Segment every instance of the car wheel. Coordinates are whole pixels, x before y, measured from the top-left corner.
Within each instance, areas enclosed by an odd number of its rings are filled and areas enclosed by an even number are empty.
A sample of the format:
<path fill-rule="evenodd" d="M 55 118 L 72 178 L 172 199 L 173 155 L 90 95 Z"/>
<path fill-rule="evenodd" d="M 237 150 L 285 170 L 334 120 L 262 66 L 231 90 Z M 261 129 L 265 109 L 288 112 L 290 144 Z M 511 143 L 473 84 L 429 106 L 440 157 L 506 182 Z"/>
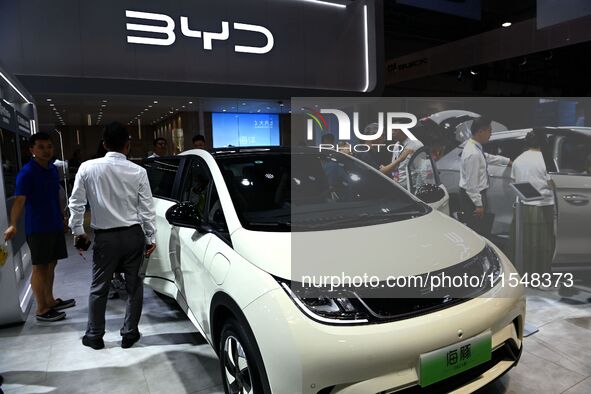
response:
<path fill-rule="evenodd" d="M 220 365 L 222 373 L 222 380 L 226 394 L 260 394 L 264 393 L 262 381 L 264 368 L 258 360 L 262 360 L 254 344 L 254 339 L 250 338 L 242 327 L 234 319 L 230 319 L 225 322 L 222 331 L 219 345 Z"/>

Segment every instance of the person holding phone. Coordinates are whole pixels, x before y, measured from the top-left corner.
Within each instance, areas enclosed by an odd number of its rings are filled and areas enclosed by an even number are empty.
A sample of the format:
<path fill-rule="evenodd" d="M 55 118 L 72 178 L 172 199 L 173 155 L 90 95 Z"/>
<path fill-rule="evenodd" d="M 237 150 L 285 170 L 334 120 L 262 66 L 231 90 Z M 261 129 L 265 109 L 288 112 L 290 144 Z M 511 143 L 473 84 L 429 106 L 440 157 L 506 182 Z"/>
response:
<path fill-rule="evenodd" d="M 86 233 L 83 226 L 84 215 L 87 201 L 91 211 L 91 227 L 95 234 L 93 254 L 92 281 L 89 298 L 88 326 L 82 340 L 82 344 L 97 350 L 104 347 L 103 336 L 105 332 L 105 313 L 110 284 L 114 272 L 122 272 L 125 276 L 125 285 L 128 296 L 124 323 L 120 332 L 122 337 L 121 348 L 129 348 L 140 339 L 139 324 L 143 303 L 143 285 L 140 270 L 144 257 L 149 257 L 156 247 L 155 240 L 155 215 L 153 207 L 152 196 L 146 170 L 130 161 L 126 157 L 130 149 L 130 136 L 128 131 L 121 123 L 111 123 L 105 127 L 103 135 L 104 146 L 108 151 L 104 157 L 83 162 L 78 171 L 69 204 L 71 214 L 69 223 L 75 238 L 76 245 L 81 249 L 89 247 L 90 238 Z"/>

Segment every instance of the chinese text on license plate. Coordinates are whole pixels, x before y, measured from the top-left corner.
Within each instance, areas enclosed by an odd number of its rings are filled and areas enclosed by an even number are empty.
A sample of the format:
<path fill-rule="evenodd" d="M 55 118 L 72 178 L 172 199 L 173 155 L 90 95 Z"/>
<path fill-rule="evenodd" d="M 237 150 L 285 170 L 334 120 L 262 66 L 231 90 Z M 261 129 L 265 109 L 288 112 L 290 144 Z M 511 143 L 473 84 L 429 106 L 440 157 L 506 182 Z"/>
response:
<path fill-rule="evenodd" d="M 468 370 L 491 359 L 491 353 L 492 343 L 490 330 L 461 342 L 424 354 L 420 355 L 419 378 L 419 383 L 422 388 Z"/>

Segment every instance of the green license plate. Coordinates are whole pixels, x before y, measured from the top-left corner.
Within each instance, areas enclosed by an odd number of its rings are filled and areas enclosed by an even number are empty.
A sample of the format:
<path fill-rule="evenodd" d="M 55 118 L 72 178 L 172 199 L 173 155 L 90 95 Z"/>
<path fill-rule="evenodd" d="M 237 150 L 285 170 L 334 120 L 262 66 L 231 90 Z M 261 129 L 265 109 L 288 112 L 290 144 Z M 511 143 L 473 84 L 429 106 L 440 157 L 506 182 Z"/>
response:
<path fill-rule="evenodd" d="M 491 358 L 492 348 L 491 331 L 486 331 L 484 333 L 453 345 L 424 354 L 420 355 L 419 376 L 419 386 L 424 387 L 430 385 L 455 375 L 461 373 L 490 360 Z"/>

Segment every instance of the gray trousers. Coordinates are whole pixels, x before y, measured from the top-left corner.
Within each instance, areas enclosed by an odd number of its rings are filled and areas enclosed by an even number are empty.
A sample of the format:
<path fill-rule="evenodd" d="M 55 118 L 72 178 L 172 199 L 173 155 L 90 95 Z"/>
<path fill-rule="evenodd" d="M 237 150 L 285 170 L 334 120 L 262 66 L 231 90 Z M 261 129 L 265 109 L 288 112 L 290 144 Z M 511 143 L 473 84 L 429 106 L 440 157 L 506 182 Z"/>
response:
<path fill-rule="evenodd" d="M 93 253 L 92 281 L 89 299 L 88 324 L 86 334 L 89 338 L 102 338 L 105 332 L 105 313 L 110 283 L 114 272 L 124 273 L 126 290 L 128 295 L 124 324 L 120 331 L 122 336 L 139 334 L 138 325 L 143 307 L 143 282 L 139 275 L 139 271 L 144 257 L 145 245 L 145 238 L 142 228 L 138 225 L 127 228 L 117 229 L 104 232 L 96 231 Z"/>
<path fill-rule="evenodd" d="M 477 233 L 487 238 L 490 238 L 494 219 L 494 214 L 489 213 L 487 195 L 487 189 L 480 192 L 485 213 L 483 218 L 474 217 L 473 213 L 476 207 L 464 189 L 460 189 L 459 202 L 461 214 L 460 221 L 461 221 Z"/>

